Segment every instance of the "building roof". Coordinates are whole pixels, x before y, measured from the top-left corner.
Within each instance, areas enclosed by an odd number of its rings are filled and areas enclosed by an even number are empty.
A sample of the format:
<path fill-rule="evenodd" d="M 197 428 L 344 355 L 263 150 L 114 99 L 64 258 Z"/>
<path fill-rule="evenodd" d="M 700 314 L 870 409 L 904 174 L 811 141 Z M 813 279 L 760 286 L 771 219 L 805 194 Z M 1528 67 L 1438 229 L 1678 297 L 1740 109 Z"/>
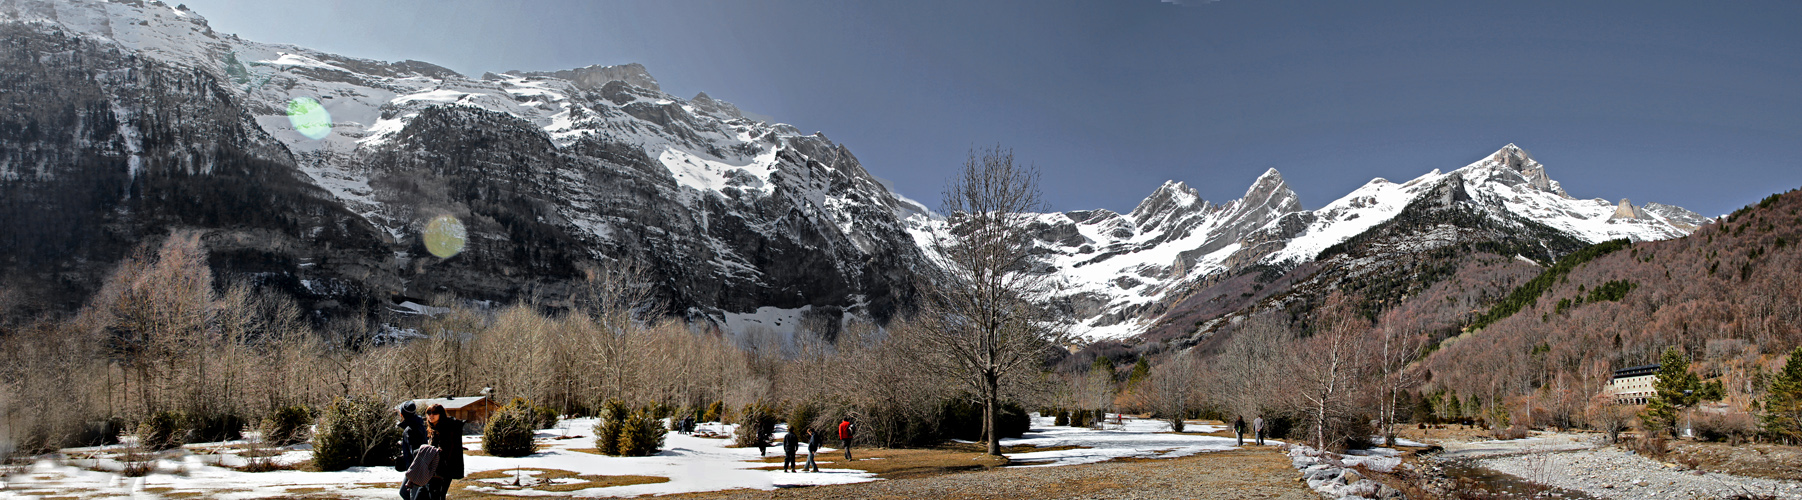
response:
<path fill-rule="evenodd" d="M 1655 374 L 1662 365 L 1657 364 L 1649 364 L 1620 369 L 1614 371 L 1614 378 L 1622 378 L 1649 375 Z"/>
<path fill-rule="evenodd" d="M 469 397 L 453 397 L 415 400 L 419 412 L 423 414 L 426 408 L 433 404 L 438 404 L 449 410 L 461 409 L 470 405 L 488 399 L 484 396 L 471 396 Z"/>

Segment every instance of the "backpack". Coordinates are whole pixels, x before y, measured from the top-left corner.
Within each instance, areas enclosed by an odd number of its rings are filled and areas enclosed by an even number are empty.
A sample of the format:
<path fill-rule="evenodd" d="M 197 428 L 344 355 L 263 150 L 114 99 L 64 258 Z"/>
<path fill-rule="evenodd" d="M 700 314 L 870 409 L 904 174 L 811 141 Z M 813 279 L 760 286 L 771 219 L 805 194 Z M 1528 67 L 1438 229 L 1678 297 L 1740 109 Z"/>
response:
<path fill-rule="evenodd" d="M 412 463 L 405 473 L 406 484 L 413 485 L 427 485 L 435 474 L 439 460 L 440 449 L 428 444 L 419 447 Z"/>

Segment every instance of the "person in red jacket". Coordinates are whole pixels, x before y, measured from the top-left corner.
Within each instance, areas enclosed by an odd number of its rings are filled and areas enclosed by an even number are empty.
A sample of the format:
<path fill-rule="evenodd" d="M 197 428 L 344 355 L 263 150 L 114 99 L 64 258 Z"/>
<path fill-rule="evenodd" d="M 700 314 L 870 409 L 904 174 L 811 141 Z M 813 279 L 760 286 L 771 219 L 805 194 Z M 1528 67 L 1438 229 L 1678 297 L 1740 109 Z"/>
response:
<path fill-rule="evenodd" d="M 854 427 L 851 421 L 850 417 L 845 417 L 838 426 L 838 435 L 847 461 L 852 461 L 851 445 L 853 437 Z"/>

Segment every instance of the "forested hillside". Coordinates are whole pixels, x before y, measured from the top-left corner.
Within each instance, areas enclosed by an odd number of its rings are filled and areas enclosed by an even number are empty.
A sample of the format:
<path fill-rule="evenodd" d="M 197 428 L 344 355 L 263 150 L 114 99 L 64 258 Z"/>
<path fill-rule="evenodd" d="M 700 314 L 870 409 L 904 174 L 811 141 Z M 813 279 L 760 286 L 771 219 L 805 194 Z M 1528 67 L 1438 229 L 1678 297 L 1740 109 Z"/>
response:
<path fill-rule="evenodd" d="M 1517 412 L 1531 402 L 1537 418 L 1575 419 L 1587 401 L 1609 381 L 1613 369 L 1658 362 L 1659 353 L 1674 345 L 1690 358 L 1700 376 L 1725 383 L 1729 408 L 1740 411 L 1761 397 L 1767 377 L 1802 337 L 1802 192 L 1791 190 L 1747 207 L 1684 238 L 1654 242 L 1600 244 L 1566 258 L 1482 314 L 1473 315 L 1466 332 L 1442 341 L 1416 367 L 1427 381 L 1422 392 L 1454 391 L 1463 396 L 1477 395 L 1487 407 L 1502 402 Z M 1411 301 L 1411 305 L 1435 300 L 1425 295 Z"/>

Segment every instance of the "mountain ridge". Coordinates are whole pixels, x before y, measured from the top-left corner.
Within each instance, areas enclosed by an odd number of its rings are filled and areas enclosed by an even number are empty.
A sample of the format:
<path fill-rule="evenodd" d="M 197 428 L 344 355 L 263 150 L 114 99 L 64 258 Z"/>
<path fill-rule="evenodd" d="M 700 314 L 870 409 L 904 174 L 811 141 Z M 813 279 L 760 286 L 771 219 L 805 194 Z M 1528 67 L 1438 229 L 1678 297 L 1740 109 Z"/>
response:
<path fill-rule="evenodd" d="M 158 1 L 0 0 L 0 18 L 52 38 L 67 32 L 185 72 L 246 121 L 242 149 L 292 170 L 355 216 L 373 232 L 364 256 L 330 265 L 317 249 L 285 247 L 241 272 L 280 281 L 315 306 L 458 297 L 467 300 L 569 302 L 574 281 L 618 259 L 648 259 L 671 312 L 737 329 L 795 323 L 807 315 L 889 317 L 912 307 L 911 269 L 932 264 L 930 234 L 942 222 L 930 209 L 892 191 L 841 144 L 754 116 L 703 92 L 687 100 L 664 93 L 650 72 L 637 63 L 546 71 L 513 71 L 474 78 L 419 60 L 387 63 L 216 34 L 199 14 Z M 1447 194 L 1516 229 L 1531 220 L 1583 241 L 1665 239 L 1687 234 L 1711 220 L 1677 206 L 1573 199 L 1525 149 L 1510 144 L 1453 172 L 1434 171 L 1400 184 L 1378 178 L 1318 209 L 1307 210 L 1276 169 L 1267 169 L 1235 200 L 1214 204 L 1176 179 L 1159 186 L 1127 214 L 1087 209 L 1036 215 L 1031 229 L 1044 266 L 1060 274 L 1060 290 L 1049 299 L 1070 318 L 1068 327 L 1091 339 L 1130 337 L 1151 330 L 1181 297 L 1248 272 L 1292 271 L 1389 220 L 1430 193 Z M 100 139 L 122 145 L 99 151 L 135 177 L 146 158 L 133 137 L 177 133 L 164 124 L 134 120 L 136 102 L 109 97 L 118 131 Z M 464 218 L 471 232 L 469 253 L 451 260 L 429 256 L 418 239 L 426 221 L 440 214 Z M 288 112 L 298 97 L 313 99 L 329 114 L 326 135 L 310 138 Z M 183 159 L 183 168 L 205 172 L 217 161 Z M 123 241 L 149 237 L 148 225 Z"/>

